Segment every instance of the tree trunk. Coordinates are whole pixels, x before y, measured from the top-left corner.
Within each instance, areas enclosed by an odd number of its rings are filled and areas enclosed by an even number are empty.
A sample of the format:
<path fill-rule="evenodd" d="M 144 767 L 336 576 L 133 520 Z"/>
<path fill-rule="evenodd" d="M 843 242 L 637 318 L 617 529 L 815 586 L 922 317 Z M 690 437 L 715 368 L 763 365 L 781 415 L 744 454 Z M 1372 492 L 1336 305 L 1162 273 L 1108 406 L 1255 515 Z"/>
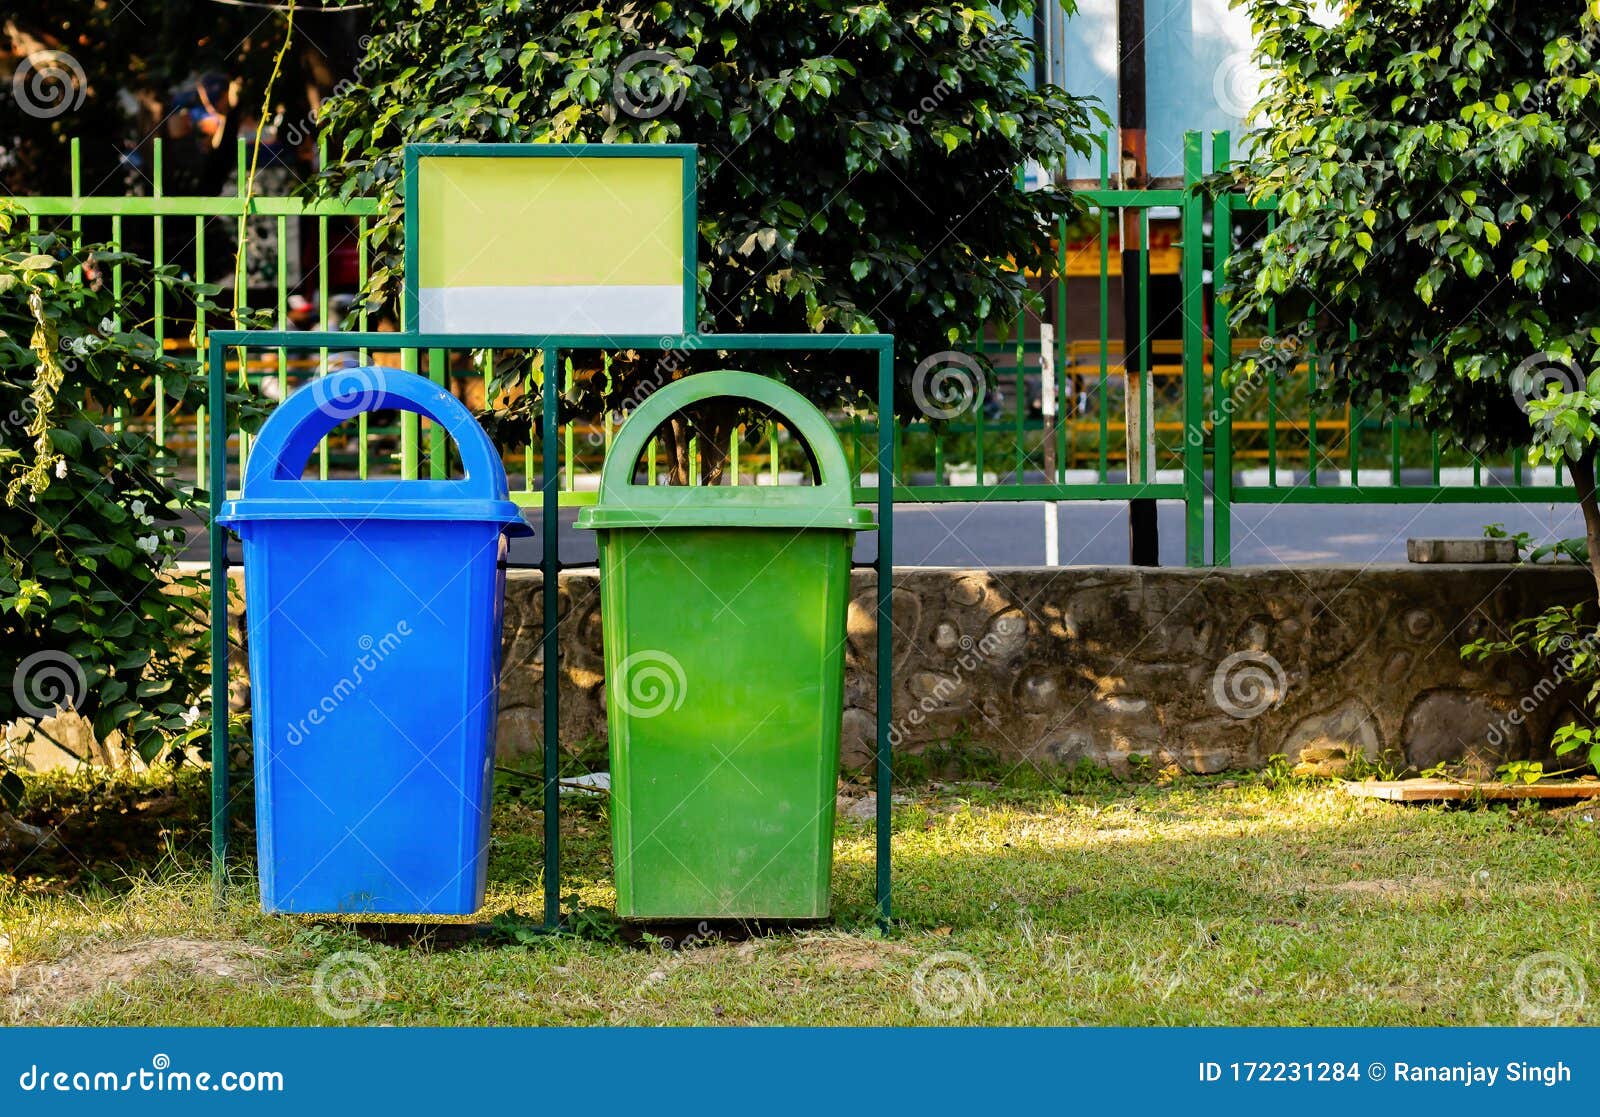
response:
<path fill-rule="evenodd" d="M 690 473 L 689 443 L 694 439 L 699 466 L 699 485 L 714 485 L 719 484 L 729 463 L 728 443 L 737 417 L 737 407 L 725 401 L 708 401 L 696 407 L 692 421 L 684 414 L 676 415 L 663 427 L 661 436 L 666 452 L 670 483 L 679 486 L 688 484 Z"/>
<path fill-rule="evenodd" d="M 707 401 L 701 408 L 696 422 L 700 471 L 700 484 L 705 485 L 716 485 L 720 483 L 729 463 L 729 443 L 737 418 L 737 406 L 725 399 Z"/>
<path fill-rule="evenodd" d="M 1578 460 L 1569 459 L 1568 464 L 1585 524 L 1590 569 L 1596 583 L 1596 598 L 1600 602 L 1600 503 L 1596 496 L 1595 450 L 1591 445 Z"/>

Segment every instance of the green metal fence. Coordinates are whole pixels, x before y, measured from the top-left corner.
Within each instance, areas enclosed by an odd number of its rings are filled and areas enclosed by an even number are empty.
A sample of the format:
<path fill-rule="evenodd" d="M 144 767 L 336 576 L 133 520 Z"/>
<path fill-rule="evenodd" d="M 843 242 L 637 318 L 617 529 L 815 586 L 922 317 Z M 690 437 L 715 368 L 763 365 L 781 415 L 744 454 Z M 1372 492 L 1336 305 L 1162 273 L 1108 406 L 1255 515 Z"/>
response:
<path fill-rule="evenodd" d="M 1101 136 L 1100 185 L 1082 192 L 1087 217 L 1053 230 L 1055 274 L 1036 277 L 1040 307 L 1017 322 L 989 323 L 983 354 L 995 371 L 988 396 L 948 420 L 897 421 L 889 434 L 896 449 L 893 497 L 897 502 L 1166 500 L 1184 502 L 1186 562 L 1229 562 L 1235 504 L 1545 502 L 1572 496 L 1558 474 L 1525 466 L 1519 453 L 1491 459 L 1442 450 L 1437 433 L 1310 401 L 1322 366 L 1316 354 L 1293 350 L 1249 384 L 1229 375 L 1237 355 L 1259 339 L 1233 336 L 1216 293 L 1237 242 L 1274 222 L 1273 210 L 1231 193 L 1212 199 L 1195 187 L 1207 170 L 1205 136 L 1185 136 L 1184 186 L 1127 190 L 1111 185 L 1109 136 Z M 337 234 L 353 237 L 354 287 L 366 281 L 369 259 L 365 234 L 378 209 L 374 199 L 321 202 L 241 194 L 248 177 L 248 146 L 238 145 L 236 193 L 217 197 L 167 197 L 162 184 L 163 151 L 158 140 L 151 151 L 151 192 L 142 196 L 85 196 L 74 143 L 70 196 L 17 198 L 35 227 L 63 224 L 82 236 L 142 247 L 158 263 L 246 289 L 240 305 L 266 311 L 278 331 L 294 329 L 293 295 L 315 297 L 309 328 L 330 328 L 331 287 L 331 247 Z M 473 403 L 539 398 L 546 373 L 537 354 L 484 350 L 469 365 L 443 349 L 385 350 L 368 345 L 350 349 L 233 351 L 226 368 L 273 399 L 343 363 L 391 362 L 453 385 Z M 444 435 L 405 415 L 392 430 L 361 422 L 325 442 L 317 462 L 321 475 L 445 475 Z M 557 441 L 563 506 L 588 503 L 621 409 L 590 420 L 564 422 Z M 208 474 L 206 412 L 183 413 L 156 386 L 148 412 L 116 417 L 147 430 L 169 449 L 180 477 L 200 479 Z M 859 478 L 858 500 L 876 500 L 878 430 L 871 410 L 834 415 Z M 731 471 L 779 480 L 786 450 L 776 431 L 733 431 L 729 446 Z M 165 306 L 156 293 L 149 330 L 169 351 L 207 356 L 206 328 L 189 308 Z M 527 449 L 507 462 L 521 503 L 539 503 L 544 443 L 530 417 Z M 1176 228 L 1176 278 L 1165 301 L 1159 292 L 1149 233 L 1156 227 Z M 1135 274 L 1122 277 L 1110 237 L 1130 214 L 1142 233 Z M 249 237 L 255 267 L 216 269 L 217 244 L 230 247 Z M 1113 326 L 1120 283 L 1135 283 L 1137 314 L 1120 332 Z M 294 238 L 309 234 L 308 275 L 295 284 Z M 1211 169 L 1228 165 L 1231 140 L 1221 132 L 1209 142 Z M 227 441 L 240 463 L 249 453 L 249 437 L 233 433 Z M 1148 404 L 1147 418 L 1128 422 L 1129 393 Z M 358 312 L 349 324 L 372 332 L 384 327 Z M 1257 332 L 1275 338 L 1279 324 L 1269 319 Z M 571 371 L 555 369 L 565 388 L 573 388 Z M 1204 546 L 1209 511 L 1212 548 Z M 121 292 L 120 268 L 110 281 Z"/>

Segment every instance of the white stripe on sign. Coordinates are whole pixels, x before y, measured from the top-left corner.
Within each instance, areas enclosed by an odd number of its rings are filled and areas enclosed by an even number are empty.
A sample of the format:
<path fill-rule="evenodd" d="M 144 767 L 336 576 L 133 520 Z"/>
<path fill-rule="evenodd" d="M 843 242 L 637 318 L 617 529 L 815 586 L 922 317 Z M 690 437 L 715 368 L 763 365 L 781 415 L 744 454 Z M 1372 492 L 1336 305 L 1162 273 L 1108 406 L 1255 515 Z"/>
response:
<path fill-rule="evenodd" d="M 428 333 L 549 333 L 583 335 L 626 334 L 679 334 L 685 329 L 683 287 L 675 285 L 591 285 L 511 287 L 489 286 L 422 288 L 419 292 L 419 330 Z"/>

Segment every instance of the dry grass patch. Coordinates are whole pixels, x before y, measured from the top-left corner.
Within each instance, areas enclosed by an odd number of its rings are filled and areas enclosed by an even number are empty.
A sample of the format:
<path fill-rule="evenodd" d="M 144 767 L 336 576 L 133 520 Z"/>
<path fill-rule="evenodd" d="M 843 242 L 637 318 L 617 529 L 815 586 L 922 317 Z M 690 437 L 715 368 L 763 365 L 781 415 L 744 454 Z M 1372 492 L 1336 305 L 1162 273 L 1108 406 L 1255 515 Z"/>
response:
<path fill-rule="evenodd" d="M 173 937 L 155 937 L 124 944 L 100 943 L 85 944 L 56 961 L 7 966 L 0 980 L 0 1017 L 13 1024 L 47 1021 L 72 1010 L 82 1001 L 107 995 L 128 994 L 128 987 L 140 979 L 168 985 L 195 981 L 234 984 L 262 980 L 262 962 L 271 952 L 248 943 Z"/>

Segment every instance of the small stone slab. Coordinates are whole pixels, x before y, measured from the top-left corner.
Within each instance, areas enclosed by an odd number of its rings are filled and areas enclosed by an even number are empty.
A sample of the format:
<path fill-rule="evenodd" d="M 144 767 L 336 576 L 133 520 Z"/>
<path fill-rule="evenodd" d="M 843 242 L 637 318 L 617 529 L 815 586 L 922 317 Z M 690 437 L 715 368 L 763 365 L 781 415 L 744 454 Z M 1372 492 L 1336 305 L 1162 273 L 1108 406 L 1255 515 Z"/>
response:
<path fill-rule="evenodd" d="M 1499 800 L 1579 800 L 1600 798 L 1600 779 L 1542 782 L 1534 784 L 1510 783 L 1499 781 L 1458 781 L 1420 778 L 1407 780 L 1348 782 L 1344 784 L 1345 790 L 1353 796 L 1399 802 L 1432 802 L 1476 799 Z"/>
<path fill-rule="evenodd" d="M 1509 564 L 1517 561 L 1517 548 L 1514 540 L 1505 538 L 1471 537 L 1467 538 L 1413 538 L 1407 540 L 1407 556 L 1410 563 L 1447 564 Z"/>

